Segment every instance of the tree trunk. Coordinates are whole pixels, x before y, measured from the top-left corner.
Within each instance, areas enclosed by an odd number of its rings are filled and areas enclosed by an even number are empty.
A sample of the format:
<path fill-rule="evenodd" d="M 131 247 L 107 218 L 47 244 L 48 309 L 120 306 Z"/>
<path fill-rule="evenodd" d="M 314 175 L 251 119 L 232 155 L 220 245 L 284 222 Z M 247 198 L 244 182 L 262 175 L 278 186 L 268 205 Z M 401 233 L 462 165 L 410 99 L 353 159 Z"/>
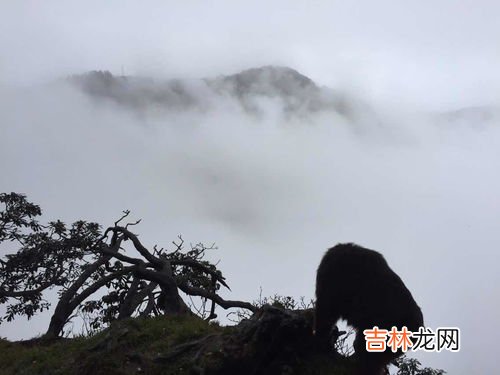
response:
<path fill-rule="evenodd" d="M 126 267 L 121 270 L 108 275 L 100 279 L 87 287 L 77 294 L 78 290 L 83 284 L 97 268 L 102 261 L 100 259 L 87 269 L 77 280 L 74 284 L 63 293 L 52 316 L 48 329 L 45 335 L 48 337 L 55 337 L 59 336 L 74 310 L 87 298 L 101 288 L 114 279 L 134 270 L 137 266 Z"/>
<path fill-rule="evenodd" d="M 44 336 L 46 338 L 54 338 L 58 337 L 61 333 L 71 314 L 73 310 L 70 305 L 70 301 L 68 296 L 63 296 L 59 301 L 53 314 L 50 321 L 49 326 Z"/>
<path fill-rule="evenodd" d="M 175 281 L 169 273 L 170 269 L 166 268 L 160 271 L 157 270 L 153 271 L 141 267 L 136 270 L 136 273 L 141 277 L 156 283 L 159 285 L 162 291 L 157 303 L 160 308 L 167 314 L 171 315 L 188 313 L 189 310 L 179 294 L 178 286 Z"/>
<path fill-rule="evenodd" d="M 140 278 L 135 278 L 123 302 L 120 307 L 118 316 L 118 320 L 129 318 L 142 303 L 147 296 L 154 291 L 154 290 L 158 285 L 157 283 L 151 282 L 147 285 L 143 286 L 142 290 L 138 290 L 140 282 Z"/>

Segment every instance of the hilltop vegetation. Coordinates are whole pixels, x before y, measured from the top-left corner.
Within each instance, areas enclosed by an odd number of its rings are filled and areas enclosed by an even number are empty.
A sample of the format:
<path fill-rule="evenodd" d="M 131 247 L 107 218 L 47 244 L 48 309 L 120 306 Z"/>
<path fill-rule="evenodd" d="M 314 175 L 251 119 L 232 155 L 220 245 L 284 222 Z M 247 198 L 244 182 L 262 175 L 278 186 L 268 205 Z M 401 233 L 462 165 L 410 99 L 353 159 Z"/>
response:
<path fill-rule="evenodd" d="M 0 374 L 153 374 L 181 375 L 196 374 L 313 374 L 349 374 L 350 361 L 346 359 L 334 362 L 333 358 L 315 354 L 311 349 L 311 338 L 305 318 L 298 313 L 294 313 L 268 309 L 252 319 L 232 327 L 222 327 L 193 316 L 179 316 L 129 319 L 111 324 L 109 328 L 92 336 L 48 341 L 41 339 L 13 343 L 6 340 L 1 340 Z"/>
<path fill-rule="evenodd" d="M 131 230 L 140 221 L 119 224 L 129 216 L 129 211 L 103 232 L 98 224 L 79 221 L 69 226 L 60 221 L 40 224 L 41 209 L 20 193 L 0 194 L 3 209 L 0 213 L 0 240 L 10 249 L 0 260 L 0 303 L 7 307 L 3 320 L 11 321 L 20 315 L 29 318 L 48 309 L 53 301 L 46 299 L 46 291 L 53 289 L 59 293 L 48 329 L 43 336 L 15 343 L 0 338 L 0 374 L 124 374 L 275 375 L 352 374 L 355 362 L 345 352 L 338 334 L 330 352 L 320 351 L 312 329 L 314 312 L 312 304 L 297 302 L 290 297 L 265 298 L 253 303 L 223 299 L 218 292 L 221 287 L 229 288 L 218 266 L 204 259 L 205 252 L 216 247 L 198 244 L 185 251 L 181 236 L 172 251 L 156 247 L 148 250 Z M 440 375 L 440 370 L 420 369 L 419 362 L 399 362 L 401 375 Z M 63 329 L 77 316 L 84 316 L 88 334 L 69 338 Z M 223 327 L 215 320 L 219 308 L 236 309 L 237 325 Z M 194 297 L 197 302 L 185 303 L 185 297 Z"/>

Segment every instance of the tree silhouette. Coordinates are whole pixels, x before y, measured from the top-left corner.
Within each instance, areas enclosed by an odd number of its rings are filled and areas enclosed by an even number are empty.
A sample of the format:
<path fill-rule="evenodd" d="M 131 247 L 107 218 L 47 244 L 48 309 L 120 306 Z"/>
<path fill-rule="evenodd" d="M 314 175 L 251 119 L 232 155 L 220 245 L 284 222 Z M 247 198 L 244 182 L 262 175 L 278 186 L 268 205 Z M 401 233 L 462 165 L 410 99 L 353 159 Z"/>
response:
<path fill-rule="evenodd" d="M 15 193 L 0 195 L 0 202 L 4 207 L 0 214 L 0 243 L 7 253 L 0 259 L 0 304 L 7 304 L 5 319 L 9 322 L 19 315 L 30 317 L 49 308 L 51 303 L 44 298 L 44 293 L 49 289 L 56 289 L 59 297 L 51 318 L 45 337 L 51 338 L 61 335 L 64 327 L 78 311 L 95 316 L 90 322 L 92 329 L 98 329 L 111 321 L 138 315 L 145 316 L 167 314 L 197 314 L 207 319 L 214 319 L 216 306 L 226 309 L 234 307 L 255 311 L 256 307 L 246 302 L 225 300 L 217 294 L 221 286 L 229 288 L 221 272 L 216 265 L 204 259 L 206 252 L 216 247 L 200 244 L 192 245 L 186 251 L 184 240 L 180 236 L 171 251 L 156 246 L 149 250 L 130 229 L 141 221 L 121 224 L 129 215 L 130 211 L 124 211 L 123 216 L 103 232 L 99 224 L 83 221 L 77 221 L 68 227 L 64 222 L 57 221 L 42 225 L 37 221 L 42 212 L 39 206 L 28 201 L 24 195 Z M 181 293 L 202 298 L 202 307 L 194 310 L 187 306 L 182 297 Z M 99 299 L 89 300 L 97 291 L 102 291 Z M 211 302 L 210 308 L 206 304 L 207 300 Z"/>

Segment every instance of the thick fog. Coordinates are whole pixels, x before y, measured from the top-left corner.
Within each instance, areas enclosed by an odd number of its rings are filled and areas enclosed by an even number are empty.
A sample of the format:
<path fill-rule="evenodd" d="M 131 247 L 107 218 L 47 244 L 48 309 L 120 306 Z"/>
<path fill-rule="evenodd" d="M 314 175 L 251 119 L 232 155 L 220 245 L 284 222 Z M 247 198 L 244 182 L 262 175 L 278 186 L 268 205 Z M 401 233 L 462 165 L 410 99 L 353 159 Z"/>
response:
<path fill-rule="evenodd" d="M 232 3 L 220 6 L 113 2 L 102 8 L 98 2 L 74 9 L 66 2 L 43 8 L 33 2 L 20 2 L 0 10 L 0 192 L 22 192 L 44 209 L 44 220 L 90 220 L 110 225 L 126 208 L 143 221 L 135 230 L 146 244 L 168 245 L 180 233 L 189 242 L 215 242 L 220 248 L 210 258 L 218 260 L 232 290 L 225 295 L 233 299 L 255 300 L 259 293 L 314 297 L 314 275 L 324 250 L 339 242 L 353 242 L 382 252 L 394 270 L 400 275 L 423 310 L 426 327 L 455 326 L 461 329 L 461 352 L 415 353 L 425 365 L 445 369 L 451 374 L 494 374 L 497 367 L 495 334 L 499 329 L 500 274 L 498 270 L 500 235 L 500 177 L 499 50 L 490 40 L 498 41 L 500 27 L 494 22 L 495 4 L 483 1 L 452 7 L 441 1 L 405 7 L 398 2 L 358 6 L 314 4 L 241 7 Z M 291 76 L 292 93 L 269 92 L 265 74 L 258 91 L 219 90 L 217 77 L 268 64 L 291 66 L 312 80 L 318 102 L 310 103 Z M 110 70 L 118 82 L 136 82 L 109 96 L 87 91 L 66 76 L 93 70 Z M 191 99 L 169 108 L 169 95 L 136 101 L 138 89 L 164 87 L 166 78 L 178 78 Z M 48 316 L 0 325 L 0 335 L 11 339 L 28 338 L 46 330 Z"/>

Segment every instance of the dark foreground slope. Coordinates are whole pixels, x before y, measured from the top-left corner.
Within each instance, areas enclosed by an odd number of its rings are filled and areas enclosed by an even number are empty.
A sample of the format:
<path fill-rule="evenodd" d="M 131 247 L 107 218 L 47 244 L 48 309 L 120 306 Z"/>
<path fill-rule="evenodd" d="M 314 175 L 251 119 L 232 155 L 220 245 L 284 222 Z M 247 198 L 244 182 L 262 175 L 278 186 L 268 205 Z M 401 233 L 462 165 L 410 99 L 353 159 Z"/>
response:
<path fill-rule="evenodd" d="M 196 317 L 163 317 L 151 319 L 132 319 L 116 323 L 106 330 L 94 336 L 48 342 L 34 340 L 19 342 L 0 341 L 0 374 L 170 374 L 239 374 L 243 375 L 260 374 L 326 374 L 338 375 L 351 373 L 350 361 L 341 358 L 334 361 L 333 357 L 316 354 L 312 347 L 311 324 L 311 313 L 307 311 L 288 311 L 270 307 L 257 312 L 252 318 L 232 327 L 224 327 L 209 323 Z"/>

